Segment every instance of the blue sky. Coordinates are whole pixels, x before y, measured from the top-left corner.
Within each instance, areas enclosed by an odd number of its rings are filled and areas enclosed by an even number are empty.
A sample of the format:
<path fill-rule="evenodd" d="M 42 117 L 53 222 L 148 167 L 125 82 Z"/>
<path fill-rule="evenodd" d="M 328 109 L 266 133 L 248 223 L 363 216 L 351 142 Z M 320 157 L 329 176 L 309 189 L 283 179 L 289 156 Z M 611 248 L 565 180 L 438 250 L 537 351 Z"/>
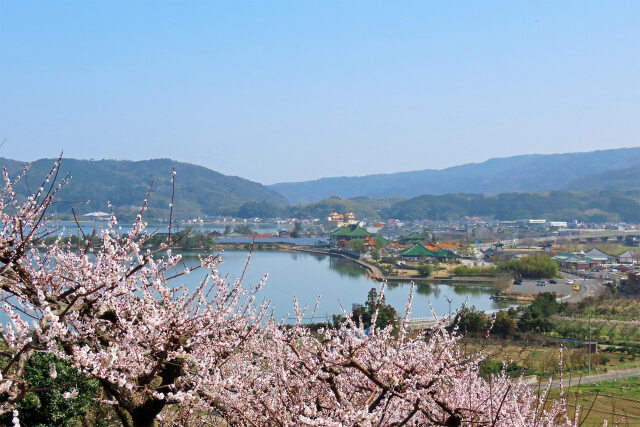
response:
<path fill-rule="evenodd" d="M 115 1 L 41 2 L 0 0 L 0 139 L 7 138 L 0 156 L 26 160 L 55 156 L 63 149 L 66 157 L 136 159 L 168 157 L 265 183 L 443 167 L 518 154 L 568 152 L 640 145 L 640 1 L 437 2 L 313 2 L 303 1 L 277 2 Z"/>

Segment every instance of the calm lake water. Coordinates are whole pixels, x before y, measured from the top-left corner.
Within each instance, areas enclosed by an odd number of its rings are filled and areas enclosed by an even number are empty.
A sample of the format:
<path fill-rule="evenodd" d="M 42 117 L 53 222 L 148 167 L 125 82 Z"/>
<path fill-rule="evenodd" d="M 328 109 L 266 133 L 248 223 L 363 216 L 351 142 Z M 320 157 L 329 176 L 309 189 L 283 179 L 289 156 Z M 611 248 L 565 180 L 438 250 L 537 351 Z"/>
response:
<path fill-rule="evenodd" d="M 225 225 L 219 224 L 186 224 L 173 222 L 172 226 L 173 233 L 189 228 L 194 232 L 211 232 L 216 231 L 223 233 L 225 229 Z M 258 233 L 268 233 L 278 231 L 282 229 L 290 228 L 290 226 L 285 224 L 278 226 L 274 224 L 248 224 Z M 84 221 L 80 223 L 82 231 L 89 236 L 93 230 L 99 230 L 100 227 L 106 227 L 108 223 L 100 221 Z M 77 224 L 73 221 L 58 221 L 51 224 L 62 228 L 63 227 L 69 232 L 74 235 L 76 234 Z M 167 232 L 168 223 L 149 223 L 147 227 L 147 232 L 152 232 L 157 231 L 163 234 Z M 119 223 L 119 227 L 118 234 L 125 233 L 131 230 L 132 225 L 128 223 Z M 232 231 L 236 227 L 244 224 L 240 222 L 228 224 Z"/>
<path fill-rule="evenodd" d="M 365 303 L 370 288 L 379 288 L 381 284 L 369 278 L 367 270 L 359 265 L 342 258 L 325 255 L 296 252 L 257 251 L 253 254 L 245 276 L 244 286 L 248 287 L 257 283 L 266 272 L 269 276 L 265 286 L 259 295 L 259 303 L 266 299 L 271 301 L 276 319 L 293 318 L 293 309 L 292 298 L 296 295 L 301 306 L 309 305 L 304 321 L 308 322 L 317 297 L 321 296 L 320 304 L 313 321 L 322 321 L 334 314 L 341 314 L 340 305 L 349 313 L 353 303 Z M 415 288 L 411 317 L 431 317 L 429 301 L 438 315 L 447 315 L 449 308 L 448 297 L 451 301 L 452 310 L 465 303 L 483 310 L 493 310 L 510 306 L 510 303 L 491 301 L 492 288 L 483 286 L 475 285 L 418 284 Z M 248 251 L 225 251 L 222 256 L 224 263 L 218 267 L 222 276 L 228 275 L 230 281 L 240 277 L 248 255 Z M 410 285 L 389 283 L 385 293 L 387 302 L 395 307 L 399 315 L 403 315 L 408 298 Z M 191 274 L 182 276 L 171 281 L 176 286 L 183 283 L 192 289 L 198 286 L 206 273 L 204 270 L 194 270 Z M 196 252 L 183 252 L 183 259 L 178 270 L 183 271 L 185 267 L 192 267 L 200 264 Z M 0 322 L 4 323 L 8 320 L 4 311 L 0 310 Z"/>
<path fill-rule="evenodd" d="M 353 303 L 364 303 L 371 287 L 379 288 L 380 284 L 368 277 L 367 270 L 356 264 L 342 258 L 316 254 L 269 251 L 255 251 L 252 256 L 245 277 L 244 286 L 256 284 L 263 274 L 268 273 L 269 278 L 260 296 L 271 301 L 275 308 L 274 312 L 277 318 L 293 316 L 292 297 L 296 295 L 301 306 L 308 304 L 309 309 L 305 318 L 310 315 L 319 294 L 321 298 L 315 321 L 321 321 L 328 316 L 341 313 L 340 304 L 349 312 Z M 493 310 L 510 306 L 502 302 L 495 302 L 489 298 L 493 292 L 491 288 L 476 285 L 418 284 L 415 289 L 411 317 L 430 317 L 429 301 L 438 315 L 447 314 L 449 309 L 447 298 L 452 300 L 451 306 L 452 310 L 466 302 L 468 306 L 474 306 L 482 310 Z M 240 276 L 248 255 L 246 251 L 225 251 L 222 256 L 224 262 L 219 268 L 223 276 L 227 274 L 231 280 Z M 387 302 L 395 307 L 399 314 L 404 312 L 409 293 L 410 285 L 406 284 L 388 284 L 385 294 Z M 204 276 L 204 272 L 196 270 L 189 275 L 176 279 L 190 287 L 196 287 Z M 194 266 L 199 263 L 196 254 L 183 253 L 184 266 Z"/>

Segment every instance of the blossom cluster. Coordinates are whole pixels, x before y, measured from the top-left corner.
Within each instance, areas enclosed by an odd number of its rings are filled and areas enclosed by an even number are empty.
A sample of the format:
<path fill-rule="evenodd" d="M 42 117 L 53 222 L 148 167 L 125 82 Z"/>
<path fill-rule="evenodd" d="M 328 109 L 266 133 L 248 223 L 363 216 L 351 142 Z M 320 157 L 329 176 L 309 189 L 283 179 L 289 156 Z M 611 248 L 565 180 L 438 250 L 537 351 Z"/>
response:
<path fill-rule="evenodd" d="M 181 256 L 166 246 L 154 251 L 142 247 L 150 237 L 140 211 L 130 232 L 117 235 L 117 220 L 113 213 L 108 225 L 99 231 L 99 246 L 78 227 L 81 243 L 73 247 L 47 218 L 47 211 L 66 178 L 56 185 L 59 159 L 36 193 L 23 199 L 16 195 L 16 182 L 3 171 L 5 184 L 0 196 L 0 302 L 8 320 L 2 327 L 4 361 L 0 379 L 0 392 L 9 396 L 0 411 L 11 411 L 29 388 L 20 378 L 25 365 L 34 352 L 48 352 L 66 360 L 88 377 L 98 380 L 107 397 L 103 402 L 114 405 L 124 425 L 175 424 L 188 425 L 194 417 L 211 416 L 238 425 L 328 426 L 419 425 L 500 425 L 511 426 L 572 425 L 561 402 L 542 407 L 532 390 L 502 374 L 485 381 L 477 373 L 482 354 L 468 357 L 461 353 L 457 335 L 440 326 L 419 334 L 409 334 L 404 321 L 397 332 L 390 328 L 365 330 L 362 324 L 347 320 L 337 327 L 313 332 L 301 323 L 301 310 L 296 307 L 298 321 L 293 326 L 277 322 L 269 314 L 267 303 L 257 304 L 255 296 L 266 280 L 245 288 L 241 278 L 231 282 L 217 272 L 221 257 L 203 253 L 199 267 L 207 272 L 196 290 L 173 284 L 192 270 L 181 267 Z M 44 237 L 59 235 L 53 244 L 44 245 Z M 65 393 L 64 398 L 75 398 L 77 389 Z"/>

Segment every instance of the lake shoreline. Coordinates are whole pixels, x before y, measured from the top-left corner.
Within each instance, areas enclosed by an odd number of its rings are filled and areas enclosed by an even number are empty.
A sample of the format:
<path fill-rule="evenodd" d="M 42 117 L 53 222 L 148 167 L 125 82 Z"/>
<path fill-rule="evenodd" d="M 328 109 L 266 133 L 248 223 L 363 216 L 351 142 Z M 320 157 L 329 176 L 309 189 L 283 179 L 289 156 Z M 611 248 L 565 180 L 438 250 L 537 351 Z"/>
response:
<path fill-rule="evenodd" d="M 458 277 L 454 276 L 442 277 L 433 277 L 435 276 L 421 277 L 386 276 L 379 267 L 375 265 L 362 260 L 358 260 L 342 254 L 323 249 L 282 244 L 263 244 L 258 247 L 256 243 L 253 250 L 264 250 L 288 252 L 299 252 L 331 256 L 345 259 L 359 265 L 368 270 L 371 274 L 371 278 L 377 281 L 398 282 L 408 283 L 412 281 L 416 283 L 440 284 L 459 285 L 477 285 L 485 287 L 492 287 L 496 282 L 496 278 L 488 277 Z M 250 244 L 229 244 L 221 245 L 219 244 L 215 246 L 232 250 L 249 250 Z"/>

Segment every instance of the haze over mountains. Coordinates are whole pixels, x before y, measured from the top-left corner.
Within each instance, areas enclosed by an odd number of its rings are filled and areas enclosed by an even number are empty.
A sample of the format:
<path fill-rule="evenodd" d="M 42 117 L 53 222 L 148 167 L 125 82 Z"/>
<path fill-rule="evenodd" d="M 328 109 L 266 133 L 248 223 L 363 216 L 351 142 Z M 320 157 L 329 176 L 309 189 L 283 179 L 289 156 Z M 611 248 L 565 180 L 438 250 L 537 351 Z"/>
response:
<path fill-rule="evenodd" d="M 379 174 L 356 177 L 334 177 L 302 182 L 279 183 L 268 186 L 283 195 L 291 203 L 313 202 L 335 195 L 342 198 L 361 197 L 381 198 L 402 196 L 413 197 L 426 194 L 437 195 L 455 193 L 482 193 L 529 192 L 553 190 L 621 190 L 640 187 L 640 147 L 577 153 L 538 155 L 523 155 L 505 158 L 494 158 L 481 163 L 466 164 L 439 170 L 430 169 L 389 174 Z"/>
<path fill-rule="evenodd" d="M 133 217 L 144 199 L 152 179 L 156 179 L 149 203 L 147 217 L 158 218 L 167 217 L 171 198 L 170 173 L 176 167 L 175 217 L 184 218 L 200 216 L 229 215 L 243 217 L 307 217 L 321 218 L 333 210 L 352 210 L 361 217 L 378 218 L 392 217 L 410 219 L 426 218 L 441 219 L 476 215 L 505 219 L 543 214 L 557 219 L 612 220 L 640 221 L 640 191 L 628 191 L 640 188 L 640 147 L 580 153 L 545 155 L 530 155 L 493 159 L 481 163 L 461 165 L 441 170 L 428 170 L 356 177 L 326 178 L 313 181 L 278 184 L 267 186 L 238 177 L 224 175 L 201 166 L 165 159 L 139 161 L 62 159 L 61 174 L 71 173 L 73 179 L 61 192 L 53 209 L 62 214 L 68 214 L 73 206 L 79 214 L 95 211 L 105 211 L 109 200 L 119 216 Z M 53 164 L 54 159 L 42 159 L 34 162 L 26 179 L 20 183 L 20 193 L 24 195 L 36 189 Z M 21 172 L 24 162 L 0 158 L 0 165 L 6 167 L 11 178 Z"/>

